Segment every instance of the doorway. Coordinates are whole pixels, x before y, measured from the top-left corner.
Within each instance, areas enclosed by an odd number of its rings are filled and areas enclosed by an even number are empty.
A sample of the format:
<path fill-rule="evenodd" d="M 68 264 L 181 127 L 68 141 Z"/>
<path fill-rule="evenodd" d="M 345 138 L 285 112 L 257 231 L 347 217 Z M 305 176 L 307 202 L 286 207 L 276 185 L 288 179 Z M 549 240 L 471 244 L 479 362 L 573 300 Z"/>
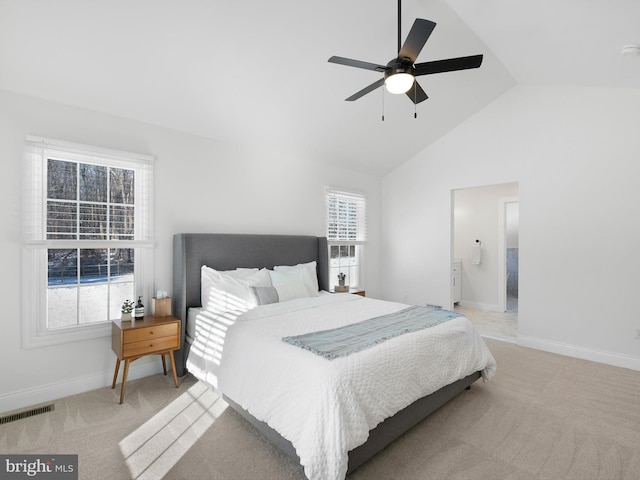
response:
<path fill-rule="evenodd" d="M 452 241 L 451 254 L 455 278 L 452 282 L 452 301 L 454 310 L 463 314 L 475 324 L 481 335 L 508 341 L 516 342 L 520 272 L 518 268 L 519 212 L 519 184 L 513 183 L 473 187 L 452 191 Z M 456 288 L 454 293 L 453 286 L 454 280 Z"/>

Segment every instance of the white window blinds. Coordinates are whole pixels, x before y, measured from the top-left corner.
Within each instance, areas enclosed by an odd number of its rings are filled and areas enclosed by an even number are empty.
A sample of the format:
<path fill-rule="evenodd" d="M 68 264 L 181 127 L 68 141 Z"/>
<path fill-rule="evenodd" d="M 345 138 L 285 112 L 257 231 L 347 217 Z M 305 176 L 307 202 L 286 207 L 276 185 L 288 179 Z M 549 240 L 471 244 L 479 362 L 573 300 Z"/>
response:
<path fill-rule="evenodd" d="M 327 237 L 329 242 L 335 242 L 353 244 L 358 244 L 363 243 L 367 240 L 366 217 L 366 199 L 364 195 L 357 193 L 338 190 L 331 188 L 327 188 L 327 210 L 328 214 Z"/>

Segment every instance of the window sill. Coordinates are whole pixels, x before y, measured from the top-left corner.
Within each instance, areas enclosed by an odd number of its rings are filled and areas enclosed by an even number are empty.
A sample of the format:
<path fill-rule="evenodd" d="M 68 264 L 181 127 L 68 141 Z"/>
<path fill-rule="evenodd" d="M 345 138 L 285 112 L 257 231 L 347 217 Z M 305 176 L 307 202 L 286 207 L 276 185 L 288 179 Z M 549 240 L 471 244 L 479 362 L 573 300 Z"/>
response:
<path fill-rule="evenodd" d="M 23 348 L 28 349 L 41 347 L 99 338 L 111 336 L 111 322 L 103 322 L 103 323 L 92 325 L 84 325 L 80 327 L 73 327 L 61 329 L 36 331 L 25 331 L 23 338 Z"/>

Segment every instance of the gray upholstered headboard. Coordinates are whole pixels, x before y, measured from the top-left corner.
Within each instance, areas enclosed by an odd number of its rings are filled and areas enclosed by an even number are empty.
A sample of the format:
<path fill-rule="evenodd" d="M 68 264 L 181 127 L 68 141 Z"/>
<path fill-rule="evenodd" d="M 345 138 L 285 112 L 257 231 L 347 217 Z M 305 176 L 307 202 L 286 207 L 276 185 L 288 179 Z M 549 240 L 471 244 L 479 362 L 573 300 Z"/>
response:
<path fill-rule="evenodd" d="M 318 284 L 321 290 L 329 290 L 329 268 L 327 242 L 326 237 L 283 235 L 226 234 L 182 233 L 174 235 L 173 252 L 173 295 L 172 306 L 174 316 L 182 320 L 181 349 L 176 354 L 176 368 L 178 375 L 182 376 L 185 372 L 186 352 L 188 346 L 185 341 L 187 313 L 188 308 L 200 306 L 200 272 L 203 264 L 218 270 L 229 270 L 237 268 L 272 268 L 277 265 L 292 265 L 316 261 L 317 265 Z"/>

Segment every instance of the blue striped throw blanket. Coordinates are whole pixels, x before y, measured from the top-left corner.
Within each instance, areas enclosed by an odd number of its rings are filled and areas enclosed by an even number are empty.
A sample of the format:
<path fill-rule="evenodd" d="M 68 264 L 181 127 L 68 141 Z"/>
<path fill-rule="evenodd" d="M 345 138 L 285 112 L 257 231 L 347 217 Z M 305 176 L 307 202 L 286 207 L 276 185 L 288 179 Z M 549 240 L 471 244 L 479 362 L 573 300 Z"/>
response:
<path fill-rule="evenodd" d="M 432 307 L 412 306 L 399 311 L 341 327 L 294 336 L 283 337 L 282 340 L 290 344 L 304 349 L 330 360 L 348 355 L 362 350 L 403 334 L 417 331 L 437 325 L 462 315 L 450 311 Z"/>

